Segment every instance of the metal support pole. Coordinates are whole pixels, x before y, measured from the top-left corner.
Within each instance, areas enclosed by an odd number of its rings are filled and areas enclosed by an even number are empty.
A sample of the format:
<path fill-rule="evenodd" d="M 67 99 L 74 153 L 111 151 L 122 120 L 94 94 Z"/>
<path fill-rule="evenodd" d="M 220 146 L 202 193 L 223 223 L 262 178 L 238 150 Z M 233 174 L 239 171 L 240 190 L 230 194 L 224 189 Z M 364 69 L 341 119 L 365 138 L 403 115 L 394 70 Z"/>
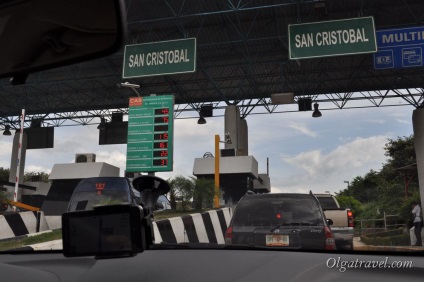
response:
<path fill-rule="evenodd" d="M 219 176 L 220 170 L 219 166 L 220 162 L 220 152 L 219 147 L 220 139 L 219 135 L 215 135 L 215 181 L 215 187 L 214 204 L 214 208 L 220 208 L 219 197 L 220 178 Z"/>
<path fill-rule="evenodd" d="M 386 213 L 385 212 L 383 213 L 384 217 L 384 226 L 386 232 L 387 230 L 387 224 L 386 217 Z"/>
<path fill-rule="evenodd" d="M 21 120 L 20 129 L 19 144 L 18 149 L 17 166 L 15 182 L 14 199 L 13 201 L 16 202 L 19 200 L 17 198 L 19 185 L 20 180 L 19 177 L 21 161 L 22 144 L 23 138 L 23 133 L 25 117 L 25 109 L 22 109 L 21 117 L 20 118 Z M 13 206 L 13 211 L 16 212 L 16 206 Z"/>

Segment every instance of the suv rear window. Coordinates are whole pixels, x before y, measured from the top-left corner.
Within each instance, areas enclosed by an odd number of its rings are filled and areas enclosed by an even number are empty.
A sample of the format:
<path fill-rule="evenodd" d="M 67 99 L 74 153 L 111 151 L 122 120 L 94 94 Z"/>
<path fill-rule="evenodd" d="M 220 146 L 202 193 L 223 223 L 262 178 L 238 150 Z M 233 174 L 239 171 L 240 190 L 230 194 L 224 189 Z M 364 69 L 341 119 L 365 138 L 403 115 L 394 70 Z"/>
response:
<path fill-rule="evenodd" d="M 289 195 L 267 194 L 269 195 L 253 196 L 249 196 L 240 201 L 236 209 L 233 220 L 233 225 L 244 226 L 257 226 L 286 224 L 289 225 L 324 225 L 322 215 L 318 203 L 312 196 L 306 195 Z"/>
<path fill-rule="evenodd" d="M 124 178 L 120 177 L 97 177 L 82 180 L 75 189 L 73 193 L 68 207 L 68 211 L 89 210 L 93 209 L 93 205 L 105 205 L 127 203 L 131 202 L 131 188 L 128 181 Z"/>
<path fill-rule="evenodd" d="M 338 205 L 337 207 L 336 203 L 332 197 L 328 197 L 326 196 L 324 197 L 317 197 L 321 205 L 324 210 L 329 209 L 338 209 Z"/>

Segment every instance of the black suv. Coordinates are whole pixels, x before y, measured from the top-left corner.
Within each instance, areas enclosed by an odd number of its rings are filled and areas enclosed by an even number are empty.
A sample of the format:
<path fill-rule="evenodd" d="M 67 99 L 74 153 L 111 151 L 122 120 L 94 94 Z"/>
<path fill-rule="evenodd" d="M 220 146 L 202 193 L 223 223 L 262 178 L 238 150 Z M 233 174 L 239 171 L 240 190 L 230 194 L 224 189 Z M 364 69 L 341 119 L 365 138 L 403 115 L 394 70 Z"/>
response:
<path fill-rule="evenodd" d="M 297 249 L 311 249 L 334 250 L 335 246 L 333 234 L 329 226 L 332 222 L 327 223 L 321 207 L 317 199 L 312 193 L 308 194 L 295 194 L 283 193 L 281 194 L 246 194 L 240 201 L 235 209 L 233 217 L 225 235 L 225 240 L 226 244 L 236 244 L 258 246 Z"/>

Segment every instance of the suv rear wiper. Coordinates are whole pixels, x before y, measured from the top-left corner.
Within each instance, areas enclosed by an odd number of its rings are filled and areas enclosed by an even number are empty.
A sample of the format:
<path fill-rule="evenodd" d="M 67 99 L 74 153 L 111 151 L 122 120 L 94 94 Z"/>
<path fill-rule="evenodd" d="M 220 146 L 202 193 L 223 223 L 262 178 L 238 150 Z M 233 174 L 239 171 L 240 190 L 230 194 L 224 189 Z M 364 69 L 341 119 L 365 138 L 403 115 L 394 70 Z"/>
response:
<path fill-rule="evenodd" d="M 313 224 L 306 222 L 294 222 L 290 223 L 283 223 L 276 226 L 269 231 L 273 232 L 278 228 L 282 226 L 299 226 L 303 225 L 306 226 L 310 226 Z"/>

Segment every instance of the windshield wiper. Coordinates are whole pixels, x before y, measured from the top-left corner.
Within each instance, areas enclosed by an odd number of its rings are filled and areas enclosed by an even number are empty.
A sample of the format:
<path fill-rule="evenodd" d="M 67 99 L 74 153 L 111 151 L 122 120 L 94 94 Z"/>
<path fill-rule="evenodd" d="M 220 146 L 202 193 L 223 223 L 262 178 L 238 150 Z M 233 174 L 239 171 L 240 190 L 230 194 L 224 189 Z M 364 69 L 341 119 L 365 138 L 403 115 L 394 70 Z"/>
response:
<path fill-rule="evenodd" d="M 293 222 L 291 223 L 283 223 L 276 226 L 271 229 L 270 231 L 273 232 L 280 227 L 285 226 L 310 226 L 313 224 L 306 222 Z"/>

